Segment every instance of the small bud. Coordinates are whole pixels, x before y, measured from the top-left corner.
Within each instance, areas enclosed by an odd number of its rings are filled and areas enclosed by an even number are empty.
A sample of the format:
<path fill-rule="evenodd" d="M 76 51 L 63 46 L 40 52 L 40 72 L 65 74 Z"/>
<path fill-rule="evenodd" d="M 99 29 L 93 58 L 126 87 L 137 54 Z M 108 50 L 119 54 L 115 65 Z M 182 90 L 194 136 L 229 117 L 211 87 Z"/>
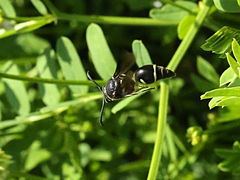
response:
<path fill-rule="evenodd" d="M 207 139 L 207 135 L 203 133 L 203 131 L 201 127 L 197 126 L 193 126 L 193 127 L 188 128 L 187 133 L 187 135 L 186 135 L 188 139 L 188 140 L 193 146 L 198 145 L 198 144 L 206 141 Z"/>

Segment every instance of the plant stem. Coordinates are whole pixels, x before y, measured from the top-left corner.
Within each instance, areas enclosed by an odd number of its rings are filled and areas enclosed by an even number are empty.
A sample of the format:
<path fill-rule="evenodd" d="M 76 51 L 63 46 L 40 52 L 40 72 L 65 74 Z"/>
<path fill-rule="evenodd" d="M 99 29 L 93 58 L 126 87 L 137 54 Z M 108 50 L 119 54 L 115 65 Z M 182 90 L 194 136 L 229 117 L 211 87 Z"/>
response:
<path fill-rule="evenodd" d="M 161 87 L 160 99 L 161 101 L 159 103 L 159 112 L 157 129 L 156 138 L 153 153 L 150 167 L 148 176 L 148 180 L 155 180 L 157 175 L 159 164 L 161 159 L 162 149 L 164 134 L 164 129 L 166 124 L 165 120 L 166 121 L 168 102 L 168 97 L 169 93 L 168 92 L 169 90 L 167 85 L 164 81 L 160 83 Z"/>
<path fill-rule="evenodd" d="M 192 25 L 188 31 L 188 32 L 179 46 L 177 50 L 169 63 L 167 67 L 168 68 L 174 71 L 175 71 L 177 67 L 182 59 L 186 52 L 193 40 L 196 34 L 203 22 L 209 10 L 209 6 L 205 4 L 204 3 L 204 8 L 203 6 L 196 17 L 194 24 Z M 213 1 L 211 0 L 205 0 L 208 1 Z"/>
<path fill-rule="evenodd" d="M 190 9 L 187 8 L 181 5 L 177 4 L 178 3 L 171 1 L 173 0 L 162 0 L 160 1 L 166 4 L 169 4 L 183 10 L 189 13 L 189 14 L 196 15 L 196 13 Z"/>
<path fill-rule="evenodd" d="M 163 21 L 150 18 L 127 17 L 111 16 L 88 15 L 72 14 L 64 13 L 59 11 L 54 5 L 51 1 L 47 0 L 43 0 L 53 15 L 55 16 L 56 20 L 79 21 L 79 22 L 90 23 L 109 24 L 123 25 L 134 26 L 138 25 L 141 26 L 164 26 L 177 25 L 178 23 L 179 22 L 175 22 Z"/>
<path fill-rule="evenodd" d="M 68 80 L 52 79 L 43 78 L 33 77 L 28 77 L 21 75 L 17 75 L 2 73 L 0 73 L 0 78 L 5 78 L 17 80 L 29 81 L 29 82 L 46 83 L 52 84 L 65 85 L 94 85 L 91 81 L 87 80 L 80 80 L 82 81 L 76 80 Z M 102 85 L 105 83 L 102 81 L 95 81 L 99 84 Z"/>
<path fill-rule="evenodd" d="M 155 141 L 153 153 L 151 162 L 148 176 L 148 180 L 154 180 L 156 179 L 160 163 L 162 151 L 164 136 L 164 131 L 166 124 L 167 114 L 167 110 L 169 91 L 168 86 L 165 82 L 161 82 L 160 85 L 161 87 L 159 103 L 159 112 L 158 117 L 157 132 L 157 136 Z M 177 50 L 171 60 L 168 66 L 168 68 L 174 71 L 175 71 L 186 52 L 193 40 L 196 35 L 196 34 L 203 22 L 207 15 L 209 10 L 212 3 L 212 0 L 204 0 L 201 8 L 196 17 L 194 24 L 192 24 L 185 37 L 179 46 Z"/>
<path fill-rule="evenodd" d="M 178 22 L 167 21 L 159 20 L 148 18 L 127 17 L 113 16 L 107 16 L 89 15 L 83 15 L 73 14 L 59 13 L 57 17 L 58 20 L 68 20 L 66 21 L 72 20 L 87 23 L 91 23 L 108 24 L 123 25 L 134 26 L 138 25 L 139 26 L 169 26 L 173 25 L 177 26 Z"/>

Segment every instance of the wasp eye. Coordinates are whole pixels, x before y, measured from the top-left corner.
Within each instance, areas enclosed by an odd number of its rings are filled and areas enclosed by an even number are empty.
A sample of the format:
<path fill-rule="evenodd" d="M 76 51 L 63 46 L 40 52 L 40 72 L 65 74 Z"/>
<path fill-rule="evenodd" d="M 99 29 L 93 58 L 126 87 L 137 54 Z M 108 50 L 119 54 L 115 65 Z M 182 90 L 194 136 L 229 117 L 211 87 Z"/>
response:
<path fill-rule="evenodd" d="M 106 91 L 106 95 L 111 98 L 115 98 L 117 89 L 119 86 L 119 81 L 115 79 L 110 79 L 105 87 Z"/>

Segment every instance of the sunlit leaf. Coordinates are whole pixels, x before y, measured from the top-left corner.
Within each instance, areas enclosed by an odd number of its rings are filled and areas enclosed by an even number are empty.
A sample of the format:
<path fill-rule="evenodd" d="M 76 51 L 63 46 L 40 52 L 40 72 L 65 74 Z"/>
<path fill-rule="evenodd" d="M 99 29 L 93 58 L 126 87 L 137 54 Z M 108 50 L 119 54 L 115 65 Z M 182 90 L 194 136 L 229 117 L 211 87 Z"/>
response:
<path fill-rule="evenodd" d="M 16 112 L 21 115 L 25 115 L 29 114 L 30 110 L 30 104 L 26 88 L 25 87 L 23 82 L 21 81 L 9 79 L 3 79 L 4 84 L 5 88 L 5 93 L 8 100 L 14 112 Z M 6 73 L 12 74 L 19 75 L 19 72 L 18 67 L 10 62 L 4 65 L 3 71 Z"/>
<path fill-rule="evenodd" d="M 201 99 L 205 99 L 221 96 L 239 96 L 240 98 L 240 87 L 232 87 L 230 88 L 220 88 L 212 90 L 207 92 L 201 96 Z"/>
<path fill-rule="evenodd" d="M 239 65 L 232 56 L 228 53 L 226 54 L 228 62 L 230 66 L 236 75 L 239 76 L 240 63 Z"/>
<path fill-rule="evenodd" d="M 151 9 L 150 13 L 150 17 L 154 18 L 155 19 L 168 21 L 173 22 L 180 22 L 183 17 L 189 14 L 188 13 L 188 12 L 175 6 L 169 5 L 171 4 L 167 4 L 162 7 L 163 8 L 157 9 Z M 174 3 L 178 4 L 178 5 L 182 6 L 191 10 L 197 9 L 197 5 L 195 3 L 188 1 L 175 1 Z"/>
<path fill-rule="evenodd" d="M 240 46 L 236 39 L 234 39 L 232 43 L 232 50 L 235 58 L 240 65 Z"/>
<path fill-rule="evenodd" d="M 240 8 L 238 4 L 237 0 L 214 0 L 214 3 L 215 5 L 218 10 L 230 13 L 238 13 L 240 12 Z"/>
<path fill-rule="evenodd" d="M 221 100 L 225 98 L 226 97 L 215 97 L 211 99 L 208 104 L 209 108 L 212 109 L 217 106 L 217 103 Z"/>
<path fill-rule="evenodd" d="M 114 58 L 108 45 L 102 30 L 101 27 L 96 24 L 90 24 L 87 29 L 86 36 L 88 48 L 89 48 L 90 54 L 91 57 L 96 70 L 101 77 L 106 80 L 110 78 L 113 74 L 115 70 L 116 66 L 116 64 Z"/>
<path fill-rule="evenodd" d="M 54 51 L 50 49 L 46 49 L 42 55 L 38 57 L 37 62 L 37 66 L 38 72 L 41 78 L 45 78 L 56 79 L 57 77 L 57 67 L 55 55 Z M 57 85 L 53 84 L 41 83 L 39 84 L 40 90 L 40 92 L 44 102 L 47 105 L 53 105 L 58 103 L 60 99 L 61 96 L 58 88 Z"/>
<path fill-rule="evenodd" d="M 214 84 L 218 84 L 219 79 L 219 75 L 216 72 L 213 66 L 207 61 L 201 57 L 199 56 L 197 59 L 197 68 L 200 74 L 204 77 L 211 82 L 216 83 Z"/>
<path fill-rule="evenodd" d="M 0 0 L 0 6 L 3 10 L 6 15 L 10 17 L 15 17 L 16 15 L 15 9 L 14 8 L 10 0 Z"/>
<path fill-rule="evenodd" d="M 230 97 L 223 99 L 216 103 L 216 106 L 240 106 L 240 97 Z"/>
<path fill-rule="evenodd" d="M 178 26 L 178 35 L 179 39 L 183 40 L 182 39 L 184 38 L 192 24 L 193 24 L 195 20 L 195 16 L 191 15 L 188 15 L 184 17 L 180 22 Z"/>
<path fill-rule="evenodd" d="M 237 41 L 240 41 L 240 30 L 226 26 L 224 26 L 215 33 L 209 38 L 206 41 L 206 42 L 200 47 L 206 51 L 211 51 L 214 53 L 224 55 L 223 58 L 225 55 L 226 54 L 224 53 L 231 52 L 231 44 L 234 37 Z"/>
<path fill-rule="evenodd" d="M 34 6 L 38 11 L 40 14 L 45 15 L 48 13 L 47 10 L 47 9 L 43 3 L 42 4 L 41 0 L 31 0 L 31 1 Z"/>
<path fill-rule="evenodd" d="M 146 48 L 142 42 L 143 41 L 138 40 L 134 40 L 132 44 L 132 49 L 135 56 L 137 65 L 140 67 L 144 65 L 151 64 L 152 64 L 152 61 L 147 49 Z"/>
<path fill-rule="evenodd" d="M 229 83 L 233 82 L 236 78 L 237 77 L 235 73 L 234 72 L 230 66 L 229 68 L 225 70 L 222 74 L 220 78 L 220 86 L 222 86 Z"/>
<path fill-rule="evenodd" d="M 65 78 L 68 80 L 87 80 L 86 72 L 85 71 L 81 62 L 81 60 L 74 46 L 70 40 L 66 37 L 61 37 L 57 42 L 57 52 L 58 60 Z M 88 92 L 88 87 L 86 86 L 76 86 L 70 85 L 72 86 L 69 86 L 73 94 L 84 94 Z"/>

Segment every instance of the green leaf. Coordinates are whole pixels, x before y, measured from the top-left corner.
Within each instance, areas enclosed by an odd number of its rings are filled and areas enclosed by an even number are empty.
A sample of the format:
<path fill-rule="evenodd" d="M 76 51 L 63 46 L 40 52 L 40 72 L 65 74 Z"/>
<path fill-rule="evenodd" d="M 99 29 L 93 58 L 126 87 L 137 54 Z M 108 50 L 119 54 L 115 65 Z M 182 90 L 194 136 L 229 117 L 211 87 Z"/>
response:
<path fill-rule="evenodd" d="M 64 134 L 65 139 L 64 140 L 64 148 L 68 155 L 71 162 L 78 172 L 78 173 L 82 175 L 82 171 L 81 162 L 80 152 L 78 148 L 78 144 L 71 131 L 65 131 Z"/>
<path fill-rule="evenodd" d="M 195 75 L 196 74 L 191 74 L 191 78 L 194 84 L 194 85 L 198 91 L 203 92 L 205 92 L 211 89 L 217 88 L 218 87 L 214 84 L 200 77 Z"/>
<path fill-rule="evenodd" d="M 38 140 L 37 140 L 33 142 L 28 150 L 26 159 L 24 167 L 27 171 L 31 170 L 41 163 L 48 160 L 51 156 L 51 154 L 48 150 L 41 148 L 41 142 Z"/>
<path fill-rule="evenodd" d="M 232 82 L 238 77 L 236 75 L 230 66 L 229 68 L 225 70 L 222 74 L 220 78 L 220 86 L 222 86 Z"/>
<path fill-rule="evenodd" d="M 237 0 L 237 2 L 240 8 L 240 0 Z"/>
<path fill-rule="evenodd" d="M 150 17 L 151 17 L 155 19 L 162 20 L 166 21 L 175 22 L 177 23 L 181 21 L 184 16 L 188 15 L 188 12 L 175 6 L 168 4 L 167 4 L 163 6 L 163 7 L 159 9 L 160 8 L 151 9 L 150 12 Z M 175 3 L 179 5 L 189 9 L 192 10 L 197 9 L 197 5 L 195 3 L 188 1 L 175 1 Z"/>
<path fill-rule="evenodd" d="M 40 54 L 47 48 L 50 47 L 50 43 L 47 40 L 35 35 L 32 33 L 23 33 L 25 34 L 18 35 L 17 39 L 16 37 L 16 42 L 20 47 L 23 52 L 29 55 L 33 55 Z M 27 43 L 27 47 L 26 45 Z"/>
<path fill-rule="evenodd" d="M 102 93 L 98 92 L 96 93 L 90 93 L 83 95 L 77 99 L 60 103 L 56 105 L 52 106 L 47 106 L 40 109 L 35 112 L 30 113 L 29 115 L 25 116 L 16 117 L 15 119 L 9 120 L 0 121 L 0 129 L 9 128 L 7 127 L 15 126 L 20 124 L 31 123 L 45 119 L 53 116 L 67 110 L 71 106 L 87 103 L 98 99 L 102 99 Z"/>
<path fill-rule="evenodd" d="M 216 106 L 240 106 L 240 97 L 230 97 L 220 100 L 217 104 L 216 102 Z"/>
<path fill-rule="evenodd" d="M 234 40 L 233 38 L 232 45 L 232 50 L 235 58 L 240 65 L 240 46 L 235 38 Z"/>
<path fill-rule="evenodd" d="M 237 141 L 235 141 L 232 149 L 215 149 L 215 152 L 216 154 L 224 159 L 221 163 L 218 164 L 219 169 L 223 171 L 230 172 L 234 173 L 232 174 L 238 174 L 239 176 L 240 166 L 240 150 L 238 146 L 239 146 L 239 142 Z"/>
<path fill-rule="evenodd" d="M 238 4 L 237 0 L 214 0 L 214 3 L 217 9 L 224 12 L 233 13 L 238 13 L 240 12 L 240 8 Z"/>
<path fill-rule="evenodd" d="M 215 97 L 211 99 L 208 104 L 209 108 L 212 109 L 217 106 L 217 103 L 226 97 Z"/>
<path fill-rule="evenodd" d="M 80 59 L 74 46 L 70 40 L 66 37 L 62 37 L 58 39 L 57 44 L 57 53 L 58 61 L 60 65 L 65 78 L 68 80 L 87 80 L 86 72 L 85 71 L 83 67 Z M 88 87 L 86 86 L 75 86 L 71 85 L 69 87 L 73 94 L 84 94 L 88 92 Z"/>
<path fill-rule="evenodd" d="M 229 52 L 230 54 L 231 50 L 231 45 L 233 37 L 234 38 L 238 41 L 240 41 L 240 30 L 226 26 L 224 26 L 213 35 L 209 38 L 206 41 L 201 47 L 203 50 L 207 51 L 211 51 L 214 53 L 223 55 L 223 57 L 225 57 L 225 53 Z"/>
<path fill-rule="evenodd" d="M 52 16 L 46 16 L 41 18 L 40 18 L 37 20 L 32 20 L 21 23 L 15 24 L 17 25 L 12 25 L 12 27 L 10 28 L 0 28 L 0 38 L 8 37 L 9 36 L 19 33 L 23 33 L 33 31 L 40 28 L 41 27 L 54 21 Z"/>
<path fill-rule="evenodd" d="M 134 55 L 136 59 L 136 62 L 138 66 L 139 67 L 149 64 L 153 64 L 147 49 L 146 48 L 142 42 L 143 41 L 138 40 L 134 40 L 132 44 L 132 48 Z"/>
<path fill-rule="evenodd" d="M 85 143 L 80 143 L 78 146 L 79 152 L 80 150 L 81 158 L 81 164 L 83 167 L 87 167 L 86 166 L 89 162 L 89 154 L 91 150 L 91 148 L 89 144 Z"/>
<path fill-rule="evenodd" d="M 103 161 L 108 162 L 112 160 L 112 156 L 111 151 L 102 149 L 95 149 L 91 151 L 89 157 L 90 155 L 90 159 L 98 161 Z"/>
<path fill-rule="evenodd" d="M 227 59 L 230 66 L 234 72 L 237 76 L 240 76 L 239 72 L 240 66 L 235 60 L 229 53 L 226 53 Z"/>
<path fill-rule="evenodd" d="M 42 4 L 41 0 L 31 0 L 31 1 L 34 6 L 38 11 L 40 14 L 45 15 L 48 13 L 47 10 L 47 9 L 43 3 Z"/>
<path fill-rule="evenodd" d="M 213 66 L 207 61 L 201 57 L 197 57 L 197 68 L 199 73 L 204 77 L 211 82 L 216 83 L 214 84 L 218 84 L 219 80 L 219 76 L 216 72 Z"/>
<path fill-rule="evenodd" d="M 195 16 L 191 15 L 188 15 L 184 17 L 180 22 L 177 29 L 178 33 L 179 40 L 180 39 L 182 40 L 184 38 L 192 24 L 193 24 L 195 20 Z"/>
<path fill-rule="evenodd" d="M 238 120 L 240 119 L 239 106 L 228 106 L 227 110 L 225 111 L 220 111 L 222 112 L 218 114 L 217 123 L 220 123 L 233 121 Z M 221 125 L 224 126 L 224 125 L 225 124 Z"/>
<path fill-rule="evenodd" d="M 37 61 L 37 65 L 38 73 L 39 74 L 41 78 L 57 78 L 57 68 L 55 56 L 55 52 L 49 48 L 50 49 L 46 49 L 42 55 L 38 57 Z M 56 84 L 39 83 L 40 91 L 43 101 L 46 105 L 53 105 L 57 104 L 60 100 L 61 96 L 58 88 Z"/>
<path fill-rule="evenodd" d="M 64 179 L 69 179 L 67 180 L 76 179 L 83 179 L 83 177 L 82 173 L 78 173 L 77 174 L 76 169 L 73 165 L 66 162 L 64 162 L 62 166 L 62 177 L 64 177 Z"/>
<path fill-rule="evenodd" d="M 7 99 L 9 102 L 14 112 L 15 112 L 21 115 L 25 115 L 29 114 L 30 110 L 30 104 L 26 88 L 25 87 L 23 82 L 21 81 L 14 80 L 8 79 L 3 79 L 4 84 L 5 88 L 5 92 Z M 19 75 L 19 72 L 18 67 L 10 62 L 9 62 L 4 65 L 3 71 L 7 73 L 12 74 Z"/>
<path fill-rule="evenodd" d="M 114 73 L 116 67 L 116 63 L 112 54 L 110 50 L 102 30 L 97 24 L 96 24 L 93 23 L 88 26 L 86 34 L 87 43 L 90 53 L 92 60 L 96 70 L 101 77 L 102 78 L 105 80 L 109 79 Z"/>
<path fill-rule="evenodd" d="M 14 8 L 10 0 L 0 0 L 0 6 L 3 10 L 5 14 L 9 17 L 15 17 L 16 15 L 15 9 Z"/>
<path fill-rule="evenodd" d="M 201 96 L 201 99 L 205 99 L 221 96 L 239 96 L 240 98 L 240 87 L 232 87 L 230 88 L 220 88 L 212 90 L 207 92 Z"/>
<path fill-rule="evenodd" d="M 119 102 L 112 108 L 111 112 L 114 114 L 123 109 L 124 108 L 134 100 L 141 96 L 143 93 L 140 93 L 140 94 L 128 97 L 129 98 L 124 99 Z"/>
<path fill-rule="evenodd" d="M 237 78 L 237 77 L 227 86 L 230 87 L 236 87 L 240 86 L 240 78 Z M 235 73 L 234 74 L 236 77 Z"/>

